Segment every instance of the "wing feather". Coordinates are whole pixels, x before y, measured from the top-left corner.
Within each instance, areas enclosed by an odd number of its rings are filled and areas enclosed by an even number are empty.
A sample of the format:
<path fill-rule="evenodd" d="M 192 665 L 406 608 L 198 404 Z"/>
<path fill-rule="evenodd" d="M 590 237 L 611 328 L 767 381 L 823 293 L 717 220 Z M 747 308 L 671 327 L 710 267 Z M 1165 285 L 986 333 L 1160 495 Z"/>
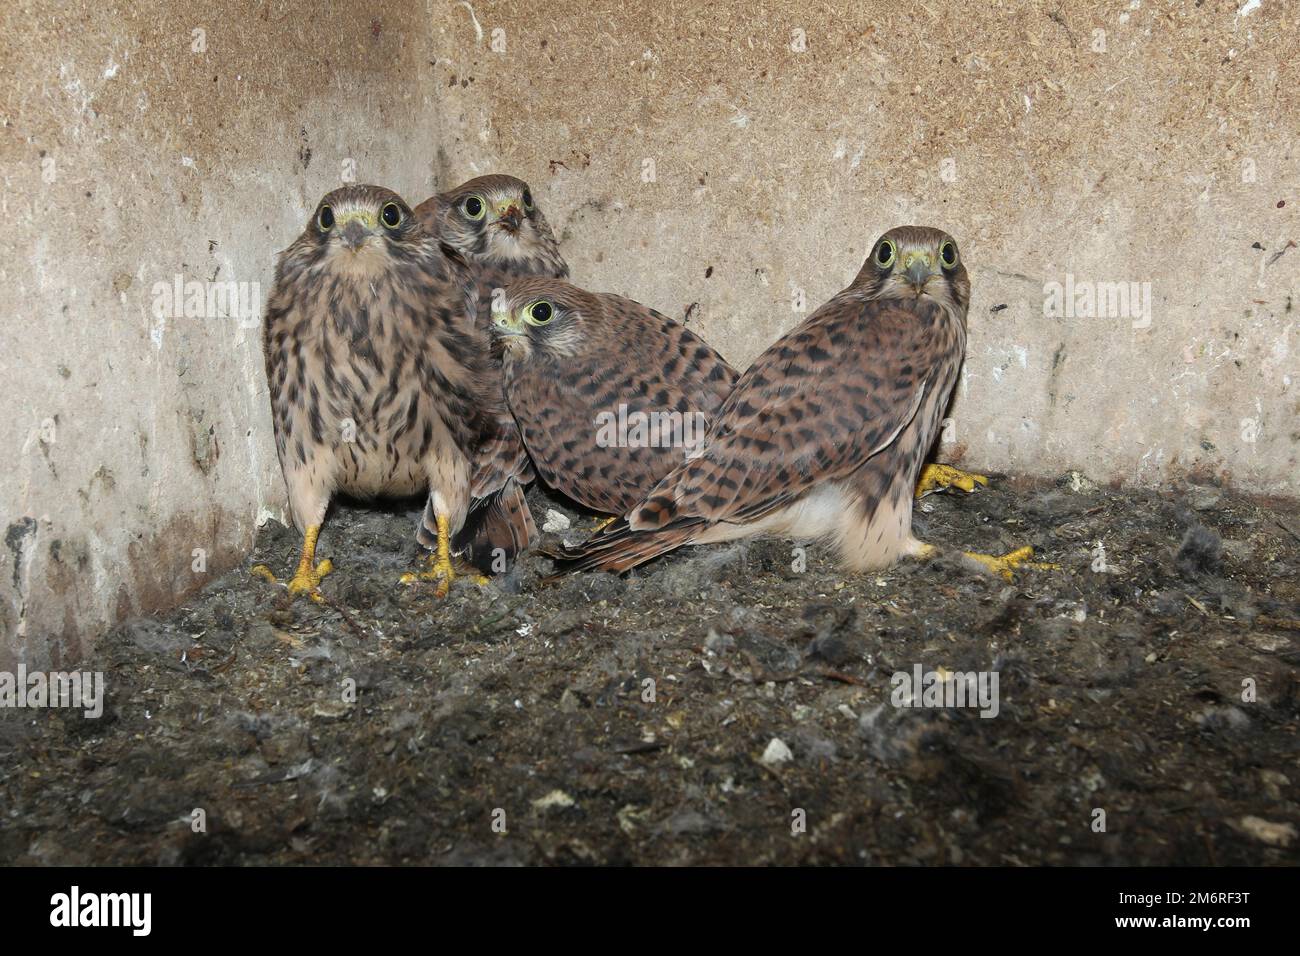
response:
<path fill-rule="evenodd" d="M 606 514 L 623 514 L 686 458 L 687 450 L 661 434 L 649 444 L 627 444 L 601 427 L 603 422 L 657 421 L 656 415 L 677 415 L 673 423 L 701 413 L 710 425 L 738 375 L 704 340 L 672 320 L 622 297 L 602 295 L 599 315 L 585 323 L 590 335 L 600 337 L 600 344 L 562 362 L 528 362 L 506 374 L 507 397 L 537 471 L 548 485 L 585 506 Z"/>
<path fill-rule="evenodd" d="M 851 290 L 837 296 L 765 352 L 742 374 L 705 441 L 704 453 L 667 476 L 628 517 L 633 530 L 649 530 L 682 520 L 750 522 L 794 501 L 821 482 L 841 480 L 892 443 L 916 413 L 943 359 L 934 347 L 933 327 L 940 319 L 938 307 L 926 302 L 864 300 Z"/>

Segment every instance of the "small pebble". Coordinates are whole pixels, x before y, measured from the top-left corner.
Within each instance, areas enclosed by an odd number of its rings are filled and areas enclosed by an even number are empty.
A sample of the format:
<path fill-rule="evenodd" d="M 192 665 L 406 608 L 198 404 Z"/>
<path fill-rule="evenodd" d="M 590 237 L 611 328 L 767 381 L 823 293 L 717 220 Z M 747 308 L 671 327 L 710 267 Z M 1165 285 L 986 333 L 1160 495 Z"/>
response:
<path fill-rule="evenodd" d="M 571 526 L 571 521 L 569 517 L 558 511 L 552 509 L 548 509 L 544 521 L 542 531 L 550 533 L 556 533 L 568 530 Z"/>
<path fill-rule="evenodd" d="M 1270 846 L 1289 847 L 1297 835 L 1296 827 L 1289 823 L 1277 823 L 1254 816 L 1244 816 L 1237 824 L 1238 829 L 1255 839 Z"/>
<path fill-rule="evenodd" d="M 793 759 L 793 754 L 789 747 L 779 738 L 774 737 L 768 744 L 760 761 L 767 766 L 777 766 L 789 762 Z"/>
<path fill-rule="evenodd" d="M 314 716 L 329 721 L 341 720 L 349 714 L 352 708 L 350 704 L 340 700 L 328 700 L 316 703 L 313 709 Z"/>

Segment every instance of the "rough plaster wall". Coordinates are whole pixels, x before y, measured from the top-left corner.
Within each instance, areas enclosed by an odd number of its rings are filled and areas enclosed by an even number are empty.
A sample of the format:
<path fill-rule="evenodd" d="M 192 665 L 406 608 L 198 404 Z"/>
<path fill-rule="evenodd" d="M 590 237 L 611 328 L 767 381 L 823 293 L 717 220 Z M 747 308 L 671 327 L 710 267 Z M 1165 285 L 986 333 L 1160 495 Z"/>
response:
<path fill-rule="evenodd" d="M 273 277 L 274 255 L 296 236 L 321 194 L 338 185 L 349 158 L 360 181 L 381 181 L 412 194 L 430 190 L 439 124 L 429 65 L 430 10 L 423 4 L 356 5 L 180 2 L 107 6 L 98 2 L 10 3 L 0 12 L 0 212 L 0 375 L 5 403 L 0 422 L 0 636 L 0 669 L 18 658 L 37 664 L 70 660 L 114 618 L 168 604 L 235 562 L 249 547 L 259 516 L 284 514 L 284 490 L 273 448 L 256 316 L 155 317 L 155 282 L 233 280 L 247 284 L 258 313 Z M 207 573 L 194 573 L 193 549 L 205 549 Z M 194 52 L 195 29 L 205 30 L 206 52 Z"/>
<path fill-rule="evenodd" d="M 958 238 L 974 283 L 967 368 L 940 455 L 978 468 L 1051 475 L 1074 467 L 1099 480 L 1156 484 L 1185 477 L 1226 479 L 1245 490 L 1295 495 L 1299 432 L 1295 295 L 1300 274 L 1300 193 L 1300 113 L 1293 104 L 1300 73 L 1300 4 L 1276 2 L 1172 2 L 905 4 L 879 2 L 789 3 L 741 0 L 702 4 L 672 0 L 648 6 L 552 0 L 546 4 L 477 2 L 459 5 L 457 26 L 438 51 L 445 110 L 462 135 L 448 150 L 451 179 L 489 170 L 516 171 L 535 185 L 580 284 L 631 296 L 689 321 L 740 367 L 803 317 L 793 309 L 794 290 L 804 290 L 810 310 L 848 283 L 879 233 L 905 221 L 942 226 Z M 1047 318 L 1044 285 L 1075 281 L 1151 283 L 1150 326 L 1142 316 Z M 654 182 L 644 182 L 645 161 L 654 161 Z"/>

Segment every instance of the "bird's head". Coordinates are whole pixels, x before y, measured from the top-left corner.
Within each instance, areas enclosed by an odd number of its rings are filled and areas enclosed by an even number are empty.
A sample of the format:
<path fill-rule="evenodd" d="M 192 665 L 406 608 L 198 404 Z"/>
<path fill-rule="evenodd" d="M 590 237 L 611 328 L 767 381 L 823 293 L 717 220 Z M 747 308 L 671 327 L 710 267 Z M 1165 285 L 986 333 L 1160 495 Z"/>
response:
<path fill-rule="evenodd" d="M 527 183 L 514 177 L 505 175 L 489 175 L 473 179 L 437 197 L 437 230 L 440 240 L 469 258 L 535 274 L 567 275 L 567 270 L 552 232 Z"/>
<path fill-rule="evenodd" d="M 387 188 L 369 185 L 349 185 L 328 193 L 318 205 L 304 235 L 318 248 L 331 268 L 361 276 L 386 269 L 399 259 L 408 246 L 425 235 L 402 197 Z"/>
<path fill-rule="evenodd" d="M 955 240 L 946 232 L 930 227 L 904 226 L 891 229 L 879 238 L 854 281 L 854 285 L 870 298 L 914 300 L 927 299 L 964 317 L 970 298 L 969 279 Z"/>
<path fill-rule="evenodd" d="M 493 334 L 502 347 L 506 361 L 560 360 L 579 354 L 588 338 L 586 324 L 597 319 L 601 306 L 596 296 L 559 279 L 529 277 L 512 282 L 493 306 Z"/>

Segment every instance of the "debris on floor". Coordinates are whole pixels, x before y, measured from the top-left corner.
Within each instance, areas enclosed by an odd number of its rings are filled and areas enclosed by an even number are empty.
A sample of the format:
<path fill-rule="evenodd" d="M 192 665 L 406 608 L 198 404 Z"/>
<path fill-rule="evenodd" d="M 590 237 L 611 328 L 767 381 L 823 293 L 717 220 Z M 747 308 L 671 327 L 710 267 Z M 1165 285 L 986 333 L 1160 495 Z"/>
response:
<path fill-rule="evenodd" d="M 823 550 L 774 540 L 683 550 L 630 575 L 577 575 L 546 586 L 549 560 L 533 554 L 483 587 L 465 578 L 441 601 L 430 584 L 398 585 L 416 562 L 415 509 L 335 508 L 318 551 L 335 562 L 318 604 L 248 574 L 252 564 L 291 569 L 297 536 L 272 523 L 247 561 L 173 613 L 117 626 L 80 668 L 105 673 L 106 709 L 97 720 L 71 710 L 5 711 L 0 719 L 0 861 L 24 864 L 766 864 L 1272 864 L 1300 862 L 1300 511 L 1202 486 L 1166 493 L 1103 490 L 1077 473 L 1049 486 L 999 479 L 971 494 L 931 495 L 917 508 L 917 532 L 947 556 L 867 575 L 846 575 Z M 1024 570 L 1010 583 L 959 560 L 960 549 L 1002 553 L 1026 544 L 1060 570 Z M 566 538 L 585 533 L 593 518 L 533 490 L 533 511 Z"/>

